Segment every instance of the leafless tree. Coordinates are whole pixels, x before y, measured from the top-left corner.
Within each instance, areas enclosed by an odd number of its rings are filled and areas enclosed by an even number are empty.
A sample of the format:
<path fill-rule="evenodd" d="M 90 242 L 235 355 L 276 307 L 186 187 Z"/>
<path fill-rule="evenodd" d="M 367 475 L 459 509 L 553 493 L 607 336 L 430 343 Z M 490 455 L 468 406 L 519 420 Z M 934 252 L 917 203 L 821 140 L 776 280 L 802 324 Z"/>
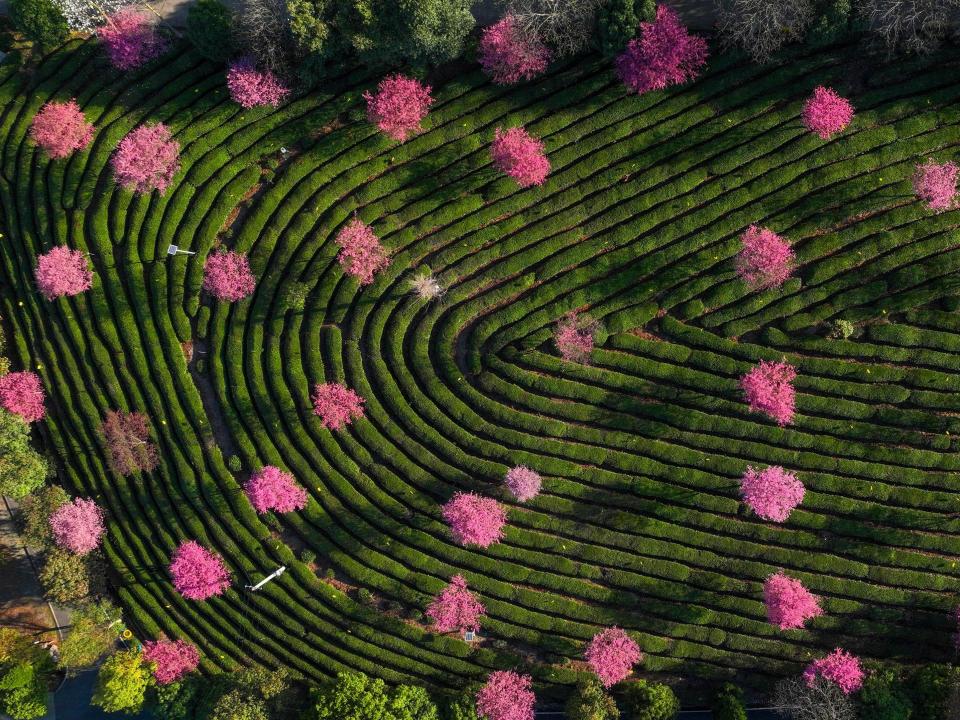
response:
<path fill-rule="evenodd" d="M 294 45 L 290 30 L 289 18 L 285 0 L 243 0 L 238 17 L 238 32 L 240 45 L 254 57 L 260 69 L 269 70 L 283 77 L 288 77 L 294 60 L 293 51 Z"/>
<path fill-rule="evenodd" d="M 953 11 L 960 7 L 960 0 L 859 0 L 859 10 L 872 34 L 889 55 L 899 51 L 910 54 L 925 54 L 935 49 L 948 32 Z"/>
<path fill-rule="evenodd" d="M 853 701 L 834 683 L 818 678 L 809 686 L 802 677 L 793 677 L 781 681 L 777 684 L 772 699 L 773 705 L 777 708 L 777 712 L 790 720 L 855 720 L 856 713 Z"/>
<path fill-rule="evenodd" d="M 726 47 L 742 47 L 756 62 L 765 62 L 786 43 L 802 39 L 805 32 L 814 19 L 814 0 L 715 0 L 717 12 L 717 29 L 722 42 Z"/>
<path fill-rule="evenodd" d="M 588 48 L 593 37 L 597 11 L 606 0 L 500 0 L 505 12 L 515 18 L 518 29 L 524 36 L 537 39 L 553 48 L 557 55 L 563 56 L 576 54 Z"/>

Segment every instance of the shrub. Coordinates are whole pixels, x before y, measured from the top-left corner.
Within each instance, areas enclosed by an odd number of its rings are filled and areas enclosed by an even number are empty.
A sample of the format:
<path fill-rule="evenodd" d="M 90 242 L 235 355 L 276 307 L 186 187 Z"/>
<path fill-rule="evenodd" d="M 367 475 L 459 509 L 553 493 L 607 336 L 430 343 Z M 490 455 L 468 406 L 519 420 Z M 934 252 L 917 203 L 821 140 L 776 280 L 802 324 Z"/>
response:
<path fill-rule="evenodd" d="M 124 137 L 119 144 L 112 158 L 112 165 L 117 182 L 127 189 L 142 194 L 157 190 L 163 194 L 180 168 L 179 157 L 180 144 L 172 138 L 169 130 L 163 123 L 140 125 Z"/>
<path fill-rule="evenodd" d="M 442 508 L 443 519 L 448 523 L 454 540 L 462 545 L 474 545 L 485 548 L 501 540 L 506 519 L 506 511 L 496 500 L 471 493 L 457 492 Z"/>
<path fill-rule="evenodd" d="M 731 683 L 725 683 L 718 691 L 714 697 L 711 706 L 713 720 L 747 720 L 747 714 L 742 691 L 738 686 Z"/>
<path fill-rule="evenodd" d="M 460 575 L 454 575 L 450 582 L 430 604 L 426 613 L 433 621 L 437 631 L 443 633 L 455 631 L 462 632 L 468 630 L 475 631 L 479 630 L 479 618 L 485 611 L 484 607 L 467 588 L 466 580 Z"/>
<path fill-rule="evenodd" d="M 241 472 L 243 468 L 242 462 L 239 456 L 235 455 L 230 455 L 227 461 L 228 469 L 235 473 Z"/>
<path fill-rule="evenodd" d="M 804 680 L 808 686 L 812 686 L 818 677 L 837 685 L 842 692 L 848 695 L 860 689 L 865 675 L 858 658 L 837 647 L 829 656 L 815 660 L 808 665 L 803 674 Z"/>
<path fill-rule="evenodd" d="M 392 139 L 402 142 L 422 130 L 421 124 L 434 101 L 431 95 L 431 87 L 413 78 L 399 74 L 386 76 L 379 84 L 376 93 L 365 92 L 363 96 L 367 103 L 367 119 Z"/>
<path fill-rule="evenodd" d="M 510 671 L 494 671 L 489 675 L 486 683 L 478 692 L 476 698 L 476 708 L 479 716 L 484 716 L 489 720 L 533 720 L 536 698 L 531 688 L 532 680 L 531 676 Z"/>
<path fill-rule="evenodd" d="M 35 280 L 42 295 L 49 301 L 64 296 L 74 296 L 89 289 L 92 285 L 93 276 L 88 259 L 85 254 L 78 250 L 72 250 L 65 246 L 57 246 L 39 256 L 35 272 Z"/>
<path fill-rule="evenodd" d="M 633 666 L 642 660 L 643 656 L 637 643 L 621 629 L 617 627 L 612 627 L 602 631 L 594 636 L 586 648 L 585 657 L 587 663 L 600 680 L 604 687 L 608 688 L 626 678 L 632 671 Z"/>
<path fill-rule="evenodd" d="M 787 576 L 782 572 L 768 576 L 764 584 L 763 595 L 769 622 L 782 630 L 803 627 L 807 620 L 823 614 L 818 598 L 807 590 L 800 581 Z"/>
<path fill-rule="evenodd" d="M 806 128 L 824 140 L 828 140 L 834 135 L 841 132 L 848 127 L 854 116 L 854 108 L 848 100 L 838 95 L 833 89 L 822 86 L 818 86 L 804 104 L 802 114 L 802 119 Z"/>
<path fill-rule="evenodd" d="M 228 7 L 220 0 L 195 0 L 188 8 L 185 34 L 200 54 L 215 62 L 225 62 L 232 52 L 232 15 Z"/>
<path fill-rule="evenodd" d="M 909 720 L 914 710 L 913 705 L 897 673 L 890 667 L 876 667 L 866 674 L 862 687 L 858 693 L 859 713 L 860 720 Z"/>
<path fill-rule="evenodd" d="M 517 501 L 521 502 L 525 502 L 537 496 L 541 488 L 541 478 L 539 474 L 524 465 L 520 465 L 513 468 L 507 472 L 504 481 L 507 488 Z"/>
<path fill-rule="evenodd" d="M 736 270 L 745 283 L 752 289 L 763 289 L 780 287 L 791 276 L 795 263 L 795 256 L 788 242 L 768 228 L 751 225 L 741 236 L 742 247 L 735 260 Z"/>
<path fill-rule="evenodd" d="M 505 131 L 498 127 L 495 131 L 494 139 L 490 150 L 492 159 L 496 168 L 514 179 L 520 187 L 529 187 L 543 184 L 550 171 L 550 163 L 545 155 L 543 142 L 532 136 L 522 127 L 513 127 Z"/>
<path fill-rule="evenodd" d="M 168 48 L 167 40 L 158 33 L 156 24 L 150 14 L 133 6 L 127 6 L 107 16 L 105 24 L 98 29 L 97 34 L 103 44 L 112 65 L 117 69 L 127 71 L 137 68 L 165 53 Z"/>
<path fill-rule="evenodd" d="M 792 474 L 778 466 L 772 466 L 758 472 L 749 466 L 741 479 L 740 487 L 744 502 L 761 518 L 776 522 L 785 522 L 794 508 L 801 503 L 805 493 L 804 485 Z"/>
<path fill-rule="evenodd" d="M 47 102 L 35 116 L 31 124 L 30 138 L 52 159 L 61 159 L 69 156 L 74 152 L 86 148 L 93 138 L 94 126 L 87 121 L 74 98 L 66 102 Z"/>
<path fill-rule="evenodd" d="M 312 397 L 314 413 L 320 417 L 323 427 L 332 430 L 338 430 L 355 420 L 364 417 L 363 404 L 365 400 L 355 392 L 341 384 L 329 383 L 315 385 Z"/>
<path fill-rule="evenodd" d="M 675 11 L 665 5 L 657 5 L 655 21 L 640 23 L 639 31 L 640 37 L 629 42 L 625 51 L 616 60 L 617 74 L 628 90 L 639 94 L 683 83 L 696 78 L 708 57 L 707 43 L 703 38 L 688 33 Z"/>
<path fill-rule="evenodd" d="M 761 360 L 759 364 L 748 373 L 740 378 L 740 385 L 744 392 L 751 412 L 762 412 L 776 421 L 778 425 L 783 426 L 792 422 L 795 410 L 795 391 L 792 383 L 796 376 L 795 368 L 785 362 L 773 362 Z"/>
<path fill-rule="evenodd" d="M 55 542 L 61 547 L 79 555 L 85 555 L 98 547 L 105 529 L 102 509 L 92 500 L 77 497 L 73 502 L 62 505 L 50 516 L 50 526 Z"/>
<path fill-rule="evenodd" d="M 497 22 L 484 29 L 479 42 L 478 55 L 479 62 L 485 73 L 491 77 L 494 83 L 504 85 L 532 79 L 546 70 L 550 60 L 551 53 L 545 45 L 535 38 L 522 36 L 514 18 L 508 14 Z"/>
<path fill-rule="evenodd" d="M 252 294 L 256 287 L 256 279 L 252 272 L 246 254 L 233 251 L 221 250 L 209 255 L 204 265 L 203 278 L 203 288 L 216 299 L 228 302 L 236 302 Z"/>
<path fill-rule="evenodd" d="M 667 685 L 640 680 L 626 684 L 624 698 L 628 716 L 632 720 L 673 720 L 676 716 L 680 709 L 680 704 L 672 689 Z"/>
<path fill-rule="evenodd" d="M 60 6 L 53 0 L 10 0 L 9 10 L 11 19 L 15 28 L 29 39 L 37 43 L 41 46 L 49 48 L 62 43 L 69 36 L 69 28 L 67 20 Z"/>
<path fill-rule="evenodd" d="M 606 693 L 602 684 L 594 678 L 578 682 L 576 690 L 568 698 L 565 708 L 565 717 L 569 720 L 618 720 L 620 714 L 614 699 Z"/>
<path fill-rule="evenodd" d="M 227 86 L 232 100 L 245 108 L 268 105 L 276 107 L 289 95 L 290 90 L 282 84 L 278 77 L 270 70 L 258 71 L 252 57 L 244 57 L 231 62 L 227 74 Z"/>
<path fill-rule="evenodd" d="M 847 340 L 852 336 L 855 330 L 853 323 L 845 319 L 836 319 L 831 322 L 828 334 L 829 339 L 838 339 Z"/>
<path fill-rule="evenodd" d="M 204 600 L 210 597 L 222 594 L 230 585 L 230 577 L 229 572 L 220 556 L 204 548 L 194 541 L 184 541 L 172 554 L 169 569 L 176 590 L 185 597 L 192 600 Z"/>
<path fill-rule="evenodd" d="M 304 283 L 300 282 L 293 282 L 288 287 L 285 297 L 285 305 L 288 310 L 301 311 L 305 308 L 306 301 L 309 295 L 310 287 Z"/>
<path fill-rule="evenodd" d="M 266 466 L 251 476 L 244 486 L 245 493 L 258 514 L 273 510 L 279 512 L 288 512 L 301 509 L 307 505 L 307 492 L 296 483 L 292 474 L 285 472 L 274 466 Z"/>
<path fill-rule="evenodd" d="M 33 492 L 43 485 L 49 469 L 47 461 L 34 450 L 30 443 L 30 429 L 26 422 L 18 415 L 5 410 L 0 410 L 0 494 L 19 499 Z M 0 389 L 3 381 L 7 376 L 2 376 L 0 380 Z M 3 396 L 0 391 L 0 404 Z"/>
<path fill-rule="evenodd" d="M 949 717 L 949 710 L 960 680 L 960 669 L 954 666 L 930 663 L 919 667 L 906 678 L 905 688 L 913 706 L 912 720 L 942 720 Z"/>

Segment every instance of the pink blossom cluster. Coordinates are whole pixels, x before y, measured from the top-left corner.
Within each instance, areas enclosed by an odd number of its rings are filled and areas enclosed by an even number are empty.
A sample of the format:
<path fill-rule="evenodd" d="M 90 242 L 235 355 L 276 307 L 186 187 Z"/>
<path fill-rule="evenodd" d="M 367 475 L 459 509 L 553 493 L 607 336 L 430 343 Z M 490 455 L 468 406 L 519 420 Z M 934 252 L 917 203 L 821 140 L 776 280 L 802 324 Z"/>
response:
<path fill-rule="evenodd" d="M 485 548 L 501 540 L 506 519 L 506 510 L 494 499 L 471 493 L 457 492 L 442 508 L 442 516 L 449 526 L 454 540 L 462 545 L 474 545 Z"/>
<path fill-rule="evenodd" d="M 567 361 L 584 363 L 588 361 L 594 346 L 593 334 L 596 326 L 589 322 L 584 322 L 575 311 L 570 311 L 557 325 L 554 332 L 554 342 L 562 358 Z"/>
<path fill-rule="evenodd" d="M 842 131 L 849 125 L 854 116 L 854 109 L 850 101 L 837 94 L 833 89 L 822 86 L 818 86 L 804 104 L 802 111 L 802 120 L 807 129 L 825 140 L 830 139 L 833 135 Z"/>
<path fill-rule="evenodd" d="M 244 57 L 230 63 L 227 73 L 227 85 L 230 95 L 234 102 L 245 108 L 268 105 L 278 106 L 290 92 L 273 72 L 257 70 L 253 59 L 249 57 Z"/>
<path fill-rule="evenodd" d="M 860 689 L 865 677 L 865 673 L 858 658 L 837 647 L 829 656 L 815 660 L 808 665 L 803 674 L 804 679 L 808 685 L 812 685 L 818 676 L 836 684 L 844 694 L 850 694 Z"/>
<path fill-rule="evenodd" d="M 754 289 L 762 289 L 779 287 L 791 276 L 795 263 L 795 256 L 789 243 L 770 229 L 752 224 L 741 236 L 742 247 L 735 260 L 736 270 L 747 285 Z"/>
<path fill-rule="evenodd" d="M 169 45 L 159 33 L 151 15 L 132 6 L 127 6 L 108 16 L 106 24 L 97 30 L 97 34 L 104 46 L 111 62 L 115 68 L 126 71 L 137 68 L 164 53 Z"/>
<path fill-rule="evenodd" d="M 91 142 L 94 131 L 93 125 L 87 121 L 74 98 L 64 103 L 48 101 L 33 118 L 30 131 L 30 137 L 51 159 L 64 159 L 75 151 L 83 149 Z"/>
<path fill-rule="evenodd" d="M 782 630 L 800 628 L 810 619 L 821 616 L 823 612 L 818 597 L 810 592 L 799 580 L 790 577 L 781 572 L 769 576 L 764 583 L 763 594 L 768 621 Z"/>
<path fill-rule="evenodd" d="M 337 233 L 336 242 L 341 249 L 337 259 L 344 272 L 356 278 L 361 286 L 373 283 L 374 275 L 389 266 L 389 255 L 370 226 L 364 223 L 355 217 Z"/>
<path fill-rule="evenodd" d="M 232 302 L 240 300 L 252 294 L 256 286 L 256 279 L 250 267 L 247 255 L 239 252 L 221 250 L 208 256 L 204 266 L 203 288 L 217 299 Z"/>
<path fill-rule="evenodd" d="M 230 585 L 230 574 L 220 556 L 204 548 L 195 541 L 185 541 L 173 552 L 169 569 L 175 589 L 188 599 L 195 600 L 204 600 L 210 597 L 222 594 Z"/>
<path fill-rule="evenodd" d="M 913 180 L 913 187 L 917 196 L 926 203 L 928 208 L 936 212 L 952 209 L 955 205 L 955 198 L 957 194 L 957 181 L 960 170 L 957 165 L 951 162 L 937 163 L 932 159 L 928 159 L 926 163 L 916 165 Z"/>
<path fill-rule="evenodd" d="M 57 246 L 39 256 L 35 272 L 35 279 L 42 295 L 48 300 L 53 300 L 62 296 L 74 296 L 89 289 L 92 285 L 93 275 L 88 259 L 85 254 L 78 250 L 73 250 L 65 246 Z"/>
<path fill-rule="evenodd" d="M 792 365 L 785 362 L 762 361 L 740 379 L 739 384 L 744 392 L 751 412 L 762 412 L 774 419 L 781 427 L 792 422 L 795 412 L 795 391 L 792 383 L 796 376 L 796 372 Z"/>
<path fill-rule="evenodd" d="M 522 80 L 530 80 L 545 71 L 551 58 L 550 49 L 536 38 L 529 38 L 522 35 L 513 16 L 508 14 L 497 22 L 485 28 L 481 35 L 478 51 L 478 60 L 485 73 L 491 77 L 494 83 L 503 85 L 516 83 Z"/>
<path fill-rule="evenodd" d="M 536 497 L 540 490 L 542 482 L 541 477 L 537 472 L 523 465 L 519 465 L 508 471 L 505 476 L 505 485 L 512 495 L 520 502 L 525 502 Z"/>
<path fill-rule="evenodd" d="M 28 423 L 42 419 L 45 415 L 45 409 L 44 405 L 45 395 L 40 378 L 36 373 L 29 371 L 7 373 L 0 378 L 0 405 L 8 411 L 19 416 Z"/>
<path fill-rule="evenodd" d="M 363 405 L 365 401 L 353 390 L 348 388 L 342 384 L 332 383 L 315 384 L 312 398 L 314 407 L 314 413 L 319 416 L 324 427 L 331 430 L 338 430 L 356 419 L 364 417 Z"/>
<path fill-rule="evenodd" d="M 477 631 L 479 627 L 479 618 L 485 611 L 484 607 L 468 589 L 465 578 L 458 574 L 453 576 L 450 582 L 432 602 L 427 609 L 426 613 L 433 621 L 438 632 L 442 633 L 456 631 Z"/>
<path fill-rule="evenodd" d="M 545 154 L 543 142 L 537 138 L 532 136 L 522 127 L 513 127 L 505 131 L 498 127 L 495 131 L 494 139 L 490 149 L 492 159 L 495 167 L 515 180 L 522 188 L 543 184 L 551 169 L 550 163 Z"/>
<path fill-rule="evenodd" d="M 93 500 L 78 498 L 61 506 L 49 516 L 49 524 L 57 545 L 79 555 L 85 555 L 98 547 L 105 529 L 103 511 Z"/>
<path fill-rule="evenodd" d="M 612 627 L 604 630 L 594 636 L 586 648 L 585 657 L 588 664 L 598 677 L 603 685 L 608 688 L 626 678 L 632 671 L 633 666 L 642 660 L 643 656 L 638 644 L 623 630 L 617 627 Z"/>
<path fill-rule="evenodd" d="M 529 675 L 508 671 L 494 671 L 489 675 L 486 683 L 476 694 L 476 704 L 477 714 L 487 720 L 534 720 L 534 711 L 536 700 L 532 687 L 532 679 Z"/>
<path fill-rule="evenodd" d="M 382 79 L 375 94 L 366 91 L 363 96 L 367 103 L 367 119 L 392 139 L 402 142 L 412 135 L 422 131 L 421 123 L 434 101 L 431 95 L 431 87 L 402 74 L 395 74 Z"/>
<path fill-rule="evenodd" d="M 617 74 L 628 90 L 639 94 L 696 79 L 708 56 L 707 42 L 699 36 L 690 34 L 680 21 L 675 11 L 664 5 L 658 5 L 654 22 L 640 22 L 639 37 L 630 41 L 626 49 L 615 61 Z"/>
<path fill-rule="evenodd" d="M 166 639 L 162 639 L 155 641 L 148 641 L 143 644 L 143 656 L 144 660 L 154 665 L 153 674 L 159 685 L 165 685 L 174 682 L 197 668 L 199 664 L 200 656 L 198 649 L 193 645 L 182 640 L 173 641 Z"/>
<path fill-rule="evenodd" d="M 771 466 L 760 472 L 749 466 L 740 481 L 741 493 L 744 501 L 757 515 L 763 519 L 775 522 L 785 522 L 794 508 L 802 502 L 805 492 L 802 482 L 793 474 L 778 466 Z"/>
<path fill-rule="evenodd" d="M 259 514 L 272 510 L 283 513 L 301 509 L 307 504 L 307 493 L 295 480 L 293 475 L 274 466 L 266 466 L 257 472 L 253 473 L 244 486 L 245 493 L 252 505 Z"/>
<path fill-rule="evenodd" d="M 117 182 L 127 189 L 143 194 L 155 189 L 163 193 L 171 183 L 179 168 L 179 143 L 173 140 L 169 129 L 163 123 L 140 125 L 126 135 L 119 144 L 112 158 L 112 165 Z"/>

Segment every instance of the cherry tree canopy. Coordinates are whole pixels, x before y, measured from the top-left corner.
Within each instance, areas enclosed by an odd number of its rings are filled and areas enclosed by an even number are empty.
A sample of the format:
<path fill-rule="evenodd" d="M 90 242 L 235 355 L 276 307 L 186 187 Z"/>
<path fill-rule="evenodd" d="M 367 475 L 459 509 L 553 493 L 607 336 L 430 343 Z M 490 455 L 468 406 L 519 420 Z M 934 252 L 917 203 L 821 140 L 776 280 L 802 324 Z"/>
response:
<path fill-rule="evenodd" d="M 319 416 L 324 427 L 333 430 L 338 430 L 355 420 L 364 416 L 363 404 L 365 400 L 354 391 L 341 384 L 333 383 L 315 384 L 312 398 L 314 406 L 314 413 Z"/>
<path fill-rule="evenodd" d="M 508 671 L 494 671 L 489 675 L 486 683 L 478 692 L 476 698 L 476 707 L 478 715 L 489 720 L 534 720 L 535 695 L 532 689 L 532 679 L 529 675 Z"/>
<path fill-rule="evenodd" d="M 690 34 L 680 21 L 675 11 L 665 5 L 657 5 L 655 21 L 651 22 L 640 22 L 639 37 L 629 41 L 626 49 L 615 61 L 617 74 L 630 92 L 641 94 L 649 91 L 663 89 L 669 86 L 683 83 L 696 78 L 708 57 L 707 43 L 703 38 Z"/>
<path fill-rule="evenodd" d="M 39 256 L 35 272 L 35 278 L 41 294 L 49 301 L 64 296 L 74 296 L 89 289 L 92 285 L 93 275 L 87 256 L 79 250 L 73 250 L 65 246 L 57 246 Z"/>
<path fill-rule="evenodd" d="M 913 180 L 914 191 L 921 200 L 926 203 L 928 208 L 938 213 L 954 207 L 957 190 L 958 166 L 951 162 L 937 163 L 932 159 L 928 159 L 926 163 L 916 165 Z"/>
<path fill-rule="evenodd" d="M 508 471 L 505 477 L 505 485 L 512 495 L 520 502 L 525 502 L 535 497 L 540 491 L 542 482 L 541 477 L 537 472 L 523 465 L 515 467 Z"/>
<path fill-rule="evenodd" d="M 786 362 L 762 361 L 748 373 L 740 378 L 740 385 L 744 392 L 751 412 L 761 412 L 771 417 L 781 426 L 791 423 L 795 412 L 795 391 L 792 383 L 796 376 L 796 370 Z"/>
<path fill-rule="evenodd" d="M 268 70 L 258 71 L 252 57 L 243 57 L 232 62 L 227 70 L 227 85 L 231 98 L 244 108 L 269 105 L 278 106 L 290 92 L 273 72 Z"/>
<path fill-rule="evenodd" d="M 51 159 L 62 159 L 88 146 L 92 139 L 94 131 L 93 125 L 87 122 L 75 99 L 63 103 L 53 102 L 46 103 L 35 116 L 31 124 L 30 137 Z"/>
<path fill-rule="evenodd" d="M 850 694 L 859 690 L 863 683 L 865 673 L 858 658 L 837 647 L 829 656 L 815 660 L 808 665 L 803 674 L 804 679 L 811 687 L 818 676 L 837 685 L 844 694 Z"/>
<path fill-rule="evenodd" d="M 157 190 L 162 194 L 170 184 L 179 169 L 179 143 L 172 139 L 169 129 L 162 123 L 140 125 L 126 135 L 120 142 L 111 160 L 117 182 L 127 189 L 142 194 Z"/>
<path fill-rule="evenodd" d="M 444 519 L 450 527 L 454 540 L 462 545 L 475 545 L 485 548 L 501 540 L 506 519 L 506 511 L 495 499 L 481 496 L 471 493 L 458 492 L 443 506 L 442 513 Z"/>
<path fill-rule="evenodd" d="M 252 474 L 244 486 L 245 493 L 258 514 L 272 510 L 283 513 L 301 509 L 307 504 L 307 494 L 304 488 L 297 484 L 292 474 L 286 472 L 275 466 L 266 466 L 257 472 Z"/>
<path fill-rule="evenodd" d="M 790 277 L 794 269 L 795 259 L 793 251 L 789 243 L 770 229 L 752 224 L 741 236 L 742 248 L 735 260 L 737 272 L 747 285 L 754 289 L 762 289 L 779 287 Z"/>
<path fill-rule="evenodd" d="M 156 641 L 148 641 L 143 643 L 143 656 L 144 660 L 154 665 L 153 673 L 157 682 L 162 685 L 174 682 L 197 668 L 199 664 L 200 656 L 198 649 L 193 645 L 182 640 L 175 640 L 161 639 Z"/>
<path fill-rule="evenodd" d="M 367 112 L 368 120 L 393 139 L 401 142 L 422 130 L 421 124 L 434 101 L 431 95 L 431 87 L 402 74 L 393 74 L 380 81 L 376 94 L 366 92 L 363 96 L 367 103 Z"/>
<path fill-rule="evenodd" d="M 8 411 L 19 416 L 29 423 L 42 419 L 45 415 L 45 409 L 44 405 L 45 395 L 40 378 L 36 373 L 30 371 L 10 372 L 0 378 L 0 405 Z"/>
<path fill-rule="evenodd" d="M 169 569 L 175 588 L 186 598 L 193 600 L 203 600 L 223 593 L 230 585 L 230 574 L 220 556 L 204 548 L 195 541 L 184 541 L 173 553 Z"/>
<path fill-rule="evenodd" d="M 481 35 L 478 50 L 478 59 L 485 73 L 489 75 L 495 83 L 504 85 L 532 79 L 546 70 L 551 56 L 550 49 L 536 38 L 523 36 L 513 16 L 508 13 L 497 22 L 485 28 Z"/>
<path fill-rule="evenodd" d="M 78 498 L 63 505 L 51 514 L 49 522 L 55 541 L 59 546 L 79 555 L 87 554 L 98 547 L 105 528 L 102 509 L 91 499 Z"/>
<path fill-rule="evenodd" d="M 794 508 L 802 502 L 805 492 L 802 482 L 783 468 L 778 466 L 771 466 L 760 472 L 749 466 L 741 479 L 741 492 L 745 503 L 760 517 L 766 520 L 777 522 L 785 522 Z"/>
<path fill-rule="evenodd" d="M 107 16 L 106 23 L 97 30 L 97 34 L 104 46 L 111 63 L 119 70 L 131 70 L 137 68 L 164 53 L 168 48 L 167 40 L 157 32 L 156 24 L 150 14 L 131 5 L 123 8 Z"/>
<path fill-rule="evenodd" d="M 437 631 L 442 633 L 456 631 L 477 631 L 479 627 L 479 617 L 485 612 L 485 608 L 468 589 L 465 578 L 458 574 L 453 576 L 450 582 L 430 604 L 425 614 L 433 620 Z"/>
<path fill-rule="evenodd" d="M 768 577 L 764 584 L 763 595 L 769 622 L 782 630 L 803 627 L 807 620 L 822 615 L 823 611 L 819 603 L 819 598 L 813 594 L 798 580 L 779 572 Z"/>
<path fill-rule="evenodd" d="M 235 302 L 252 294 L 256 286 L 256 279 L 251 269 L 246 254 L 230 251 L 221 250 L 209 255 L 204 266 L 203 283 L 203 288 L 217 299 L 229 302 Z"/>
<path fill-rule="evenodd" d="M 588 664 L 597 675 L 604 687 L 609 687 L 628 677 L 634 665 L 639 662 L 643 657 L 638 644 L 624 631 L 616 626 L 604 630 L 594 636 L 586 648 L 585 657 Z"/>
<path fill-rule="evenodd" d="M 853 119 L 854 109 L 850 102 L 836 93 L 833 89 L 822 86 L 818 86 L 804 104 L 802 112 L 802 120 L 807 129 L 816 134 L 822 139 L 826 140 L 845 129 Z"/>
<path fill-rule="evenodd" d="M 545 155 L 543 142 L 532 136 L 523 127 L 513 127 L 505 131 L 498 127 L 490 150 L 493 163 L 498 169 L 514 179 L 520 187 L 528 187 L 543 184 L 550 171 L 550 164 Z"/>

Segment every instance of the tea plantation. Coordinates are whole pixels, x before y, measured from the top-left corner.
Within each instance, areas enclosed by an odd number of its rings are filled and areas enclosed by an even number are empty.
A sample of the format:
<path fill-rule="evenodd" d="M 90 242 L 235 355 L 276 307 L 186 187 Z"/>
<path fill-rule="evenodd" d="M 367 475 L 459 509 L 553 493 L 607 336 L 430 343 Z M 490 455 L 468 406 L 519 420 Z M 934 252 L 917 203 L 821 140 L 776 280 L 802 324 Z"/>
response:
<path fill-rule="evenodd" d="M 912 194 L 910 179 L 918 162 L 953 159 L 960 143 L 960 53 L 870 68 L 853 48 L 799 48 L 767 67 L 717 54 L 700 80 L 665 91 L 628 96 L 607 63 L 596 58 L 556 63 L 544 78 L 514 87 L 496 87 L 477 69 L 433 81 L 435 101 L 421 134 L 400 145 L 381 134 L 364 117 L 362 94 L 381 78 L 364 70 L 341 76 L 280 106 L 244 110 L 229 99 L 222 71 L 182 45 L 159 61 L 126 75 L 110 69 L 94 40 L 72 40 L 24 74 L 12 62 L 1 66 L 0 301 L 16 367 L 37 370 L 49 396 L 42 432 L 73 492 L 93 497 L 107 511 L 105 550 L 127 619 L 145 638 L 164 633 L 198 645 L 207 671 L 256 661 L 318 682 L 344 669 L 441 688 L 481 681 L 492 669 L 525 666 L 544 685 L 569 685 L 581 674 L 584 643 L 611 624 L 628 630 L 646 654 L 640 672 L 660 678 L 733 678 L 757 688 L 840 646 L 865 658 L 941 661 L 951 658 L 960 548 L 957 439 L 960 434 L 960 252 L 957 210 L 934 214 Z M 122 136 L 147 119 L 168 124 L 181 147 L 181 170 L 165 194 L 134 195 L 114 183 L 108 159 Z M 799 269 L 779 290 L 750 291 L 733 270 L 741 231 L 757 222 L 791 240 Z M 145 412 L 162 455 L 155 472 L 124 477 L 110 471 L 97 429 L 107 410 Z M 504 541 L 483 551 L 454 544 L 439 509 L 457 489 L 500 498 L 510 507 Z M 98 130 L 90 147 L 63 161 L 51 162 L 26 139 L 32 118 L 46 101 L 73 97 Z M 802 479 L 807 495 L 785 524 L 764 523 L 741 504 L 738 483 L 747 466 L 782 465 Z M 232 590 L 203 603 L 175 592 L 167 572 L 170 554 L 186 538 L 220 552 L 234 575 Z M 748 409 L 737 379 L 763 358 L 796 366 L 797 416 L 785 429 Z M 489 147 L 495 128 L 522 125 L 544 141 L 553 170 L 544 185 L 524 190 L 491 167 Z M 418 614 L 457 572 L 487 606 L 478 643 L 432 632 Z M 39 254 L 60 243 L 89 252 L 96 278 L 91 292 L 50 302 L 38 294 L 32 274 Z M 801 630 L 780 631 L 765 620 L 763 579 L 780 568 L 822 597 L 825 613 Z M 364 288 L 340 269 L 334 235 L 354 214 L 371 226 L 391 253 L 390 267 Z M 305 511 L 258 517 L 240 488 L 249 471 L 270 463 L 290 470 L 311 496 Z M 258 283 L 252 298 L 219 304 L 200 291 L 204 259 L 219 244 L 248 253 Z M 804 130 L 800 106 L 816 85 L 836 86 L 858 109 L 850 128 L 828 142 Z M 366 417 L 332 433 L 314 416 L 309 392 L 317 382 L 343 382 L 365 398 Z M 563 361 L 551 341 L 555 323 L 570 310 L 586 311 L 602 324 L 590 365 Z M 520 507 L 500 488 L 505 471 L 522 463 L 544 476 L 542 494 Z M 409 280 L 427 268 L 447 292 L 427 302 L 409 292 Z M 288 310 L 285 298 L 293 282 L 310 287 L 304 310 Z M 828 339 L 828 324 L 841 318 L 855 324 L 850 339 Z M 256 593 L 243 590 L 281 565 L 288 571 Z M 197 255 L 167 255 L 171 243 Z M 234 453 L 245 470 L 227 468 Z"/>

